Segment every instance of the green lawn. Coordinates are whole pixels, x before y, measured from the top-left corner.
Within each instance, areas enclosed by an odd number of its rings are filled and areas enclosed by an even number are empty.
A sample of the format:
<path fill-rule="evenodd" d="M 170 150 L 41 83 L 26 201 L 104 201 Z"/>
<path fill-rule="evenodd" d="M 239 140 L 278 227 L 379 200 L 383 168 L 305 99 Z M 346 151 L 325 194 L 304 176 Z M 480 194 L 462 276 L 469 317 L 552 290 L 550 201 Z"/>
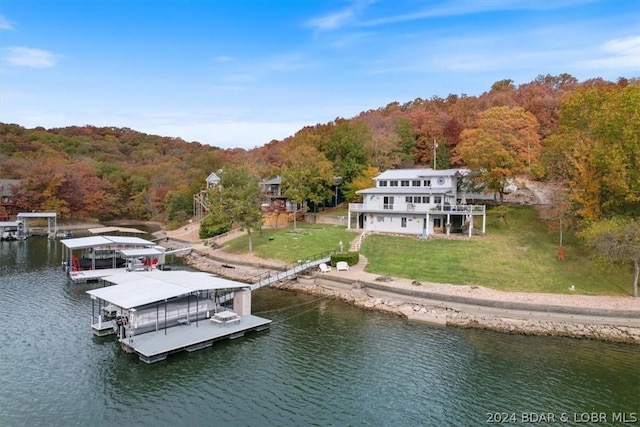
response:
<path fill-rule="evenodd" d="M 350 241 L 357 237 L 357 233 L 347 231 L 345 227 L 323 224 L 313 224 L 299 223 L 295 231 L 292 225 L 284 229 L 272 230 L 265 230 L 253 234 L 254 253 L 259 257 L 277 259 L 292 263 L 302 260 L 309 259 L 318 254 L 338 250 L 340 241 L 342 241 L 344 249 L 348 250 Z M 244 235 L 227 243 L 225 250 L 234 253 L 244 253 L 248 251 L 248 237 Z"/>
<path fill-rule="evenodd" d="M 546 224 L 532 207 L 515 207 L 503 222 L 488 213 L 487 236 L 470 239 L 438 239 L 420 240 L 413 237 L 403 237 L 373 234 L 366 238 L 360 252 L 370 260 L 366 271 L 376 274 L 407 278 L 420 281 L 484 286 L 496 289 L 516 291 L 612 295 L 631 295 L 632 272 L 630 266 L 607 268 L 591 261 L 569 233 L 565 232 L 564 243 L 566 253 L 564 262 L 557 261 L 558 234 L 548 234 Z M 295 233 L 292 227 L 278 230 L 266 230 L 261 233 L 254 233 L 254 252 L 260 257 L 280 259 L 292 263 L 319 253 L 338 249 L 339 242 L 343 241 L 346 250 L 358 233 L 348 231 L 343 227 L 327 225 L 310 225 L 301 223 Z M 226 250 L 237 253 L 248 251 L 247 236 L 230 241 Z M 575 292 L 568 291 L 571 285 L 575 286 Z"/>

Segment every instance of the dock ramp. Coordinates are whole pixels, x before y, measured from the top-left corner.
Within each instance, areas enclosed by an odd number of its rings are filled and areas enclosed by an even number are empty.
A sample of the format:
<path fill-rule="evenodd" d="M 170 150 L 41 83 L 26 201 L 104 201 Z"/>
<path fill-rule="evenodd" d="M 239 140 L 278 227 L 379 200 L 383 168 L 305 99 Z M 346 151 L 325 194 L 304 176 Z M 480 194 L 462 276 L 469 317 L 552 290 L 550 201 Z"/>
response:
<path fill-rule="evenodd" d="M 295 275 L 315 267 L 317 267 L 322 263 L 329 263 L 332 257 L 328 254 L 327 256 L 310 261 L 303 262 L 290 268 L 285 271 L 275 273 L 273 272 L 266 273 L 259 281 L 251 286 L 251 290 L 253 291 L 260 288 Z"/>

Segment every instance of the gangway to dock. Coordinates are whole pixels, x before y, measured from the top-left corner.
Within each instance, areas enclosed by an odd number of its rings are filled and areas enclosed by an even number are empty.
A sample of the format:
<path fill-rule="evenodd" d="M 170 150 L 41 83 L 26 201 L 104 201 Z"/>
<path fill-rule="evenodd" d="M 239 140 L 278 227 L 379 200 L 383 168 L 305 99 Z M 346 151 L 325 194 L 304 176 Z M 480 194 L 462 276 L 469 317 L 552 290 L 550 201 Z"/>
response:
<path fill-rule="evenodd" d="M 331 253 L 326 254 L 320 254 L 312 260 L 307 260 L 296 265 L 284 271 L 275 273 L 271 272 L 262 274 L 261 279 L 250 287 L 252 291 L 279 281 L 303 272 L 312 268 L 320 266 L 320 264 L 330 262 L 331 258 Z"/>

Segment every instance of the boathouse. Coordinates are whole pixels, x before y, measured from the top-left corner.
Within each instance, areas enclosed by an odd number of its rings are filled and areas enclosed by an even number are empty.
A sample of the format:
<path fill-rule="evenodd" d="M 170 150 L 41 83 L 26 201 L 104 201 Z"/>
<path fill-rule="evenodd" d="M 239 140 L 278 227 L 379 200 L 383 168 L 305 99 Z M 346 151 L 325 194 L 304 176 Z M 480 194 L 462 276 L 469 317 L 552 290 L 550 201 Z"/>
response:
<path fill-rule="evenodd" d="M 162 268 L 165 261 L 166 249 L 153 242 L 138 237 L 126 236 L 97 235 L 93 236 L 60 240 L 63 246 L 62 263 L 70 278 L 74 282 L 82 282 L 97 281 L 104 277 L 128 271 L 135 270 Z"/>
<path fill-rule="evenodd" d="M 190 352 L 211 346 L 217 340 L 238 338 L 249 332 L 267 329 L 272 321 L 251 315 L 251 285 L 214 276 L 208 273 L 185 271 L 157 271 L 133 272 L 104 277 L 103 280 L 112 285 L 87 291 L 92 297 L 92 329 L 95 335 L 101 336 L 115 333 L 124 351 L 137 354 L 141 361 L 151 363 L 165 359 L 169 354 L 185 350 Z M 230 301 L 233 307 L 228 307 Z"/>

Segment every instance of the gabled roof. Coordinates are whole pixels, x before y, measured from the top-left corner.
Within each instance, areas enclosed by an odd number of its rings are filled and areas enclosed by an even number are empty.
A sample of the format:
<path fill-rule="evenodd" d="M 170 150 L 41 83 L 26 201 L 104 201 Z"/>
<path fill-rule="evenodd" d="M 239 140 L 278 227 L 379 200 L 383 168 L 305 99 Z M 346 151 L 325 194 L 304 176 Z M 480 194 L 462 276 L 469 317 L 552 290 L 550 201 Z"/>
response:
<path fill-rule="evenodd" d="M 276 176 L 276 177 L 269 180 L 265 180 L 260 183 L 262 185 L 277 185 L 282 184 L 282 177 L 280 176 Z"/>
<path fill-rule="evenodd" d="M 220 182 L 220 178 L 219 177 L 216 173 L 212 172 L 206 179 L 206 182 L 209 183 L 218 183 Z"/>

